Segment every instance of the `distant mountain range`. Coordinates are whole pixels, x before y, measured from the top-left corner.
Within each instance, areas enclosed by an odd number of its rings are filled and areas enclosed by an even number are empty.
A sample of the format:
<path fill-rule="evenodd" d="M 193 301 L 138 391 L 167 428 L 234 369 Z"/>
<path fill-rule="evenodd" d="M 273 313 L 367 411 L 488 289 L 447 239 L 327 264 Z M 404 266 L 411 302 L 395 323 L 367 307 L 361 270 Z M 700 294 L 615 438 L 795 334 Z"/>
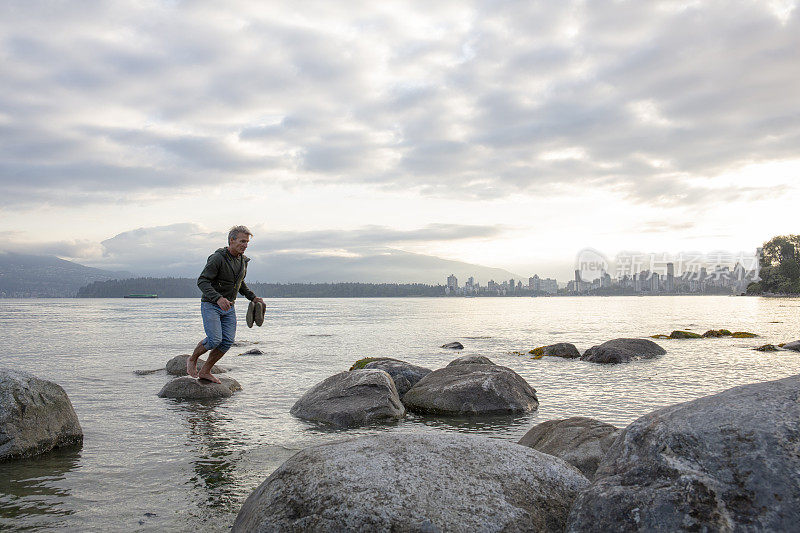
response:
<path fill-rule="evenodd" d="M 28 255 L 9 252 L 0 252 L 0 297 L 72 297 L 76 295 L 79 288 L 95 281 L 129 278 L 133 275 L 129 272 L 115 272 L 85 266 L 53 256 Z"/>
<path fill-rule="evenodd" d="M 306 283 L 346 282 L 379 283 L 412 283 L 445 284 L 448 274 L 456 275 L 461 285 L 471 276 L 485 285 L 490 279 L 500 282 L 519 276 L 505 270 L 389 249 L 370 255 L 350 257 L 302 254 L 267 254 L 251 259 L 247 280 L 251 282 Z M 80 288 L 94 282 L 151 275 L 195 278 L 205 265 L 199 263 L 192 268 L 187 266 L 166 272 L 143 272 L 113 271 L 89 267 L 53 256 L 28 255 L 9 252 L 0 252 L 0 297 L 74 297 Z"/>

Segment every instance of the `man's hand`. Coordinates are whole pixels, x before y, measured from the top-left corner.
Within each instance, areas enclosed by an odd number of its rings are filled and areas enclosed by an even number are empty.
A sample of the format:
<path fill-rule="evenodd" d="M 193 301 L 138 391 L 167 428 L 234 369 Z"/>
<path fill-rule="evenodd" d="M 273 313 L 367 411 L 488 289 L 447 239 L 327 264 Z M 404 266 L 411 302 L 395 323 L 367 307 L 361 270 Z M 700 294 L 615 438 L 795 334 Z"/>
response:
<path fill-rule="evenodd" d="M 231 307 L 231 302 L 227 299 L 225 297 L 221 297 L 217 300 L 217 304 L 222 310 L 226 311 L 230 309 Z"/>
<path fill-rule="evenodd" d="M 266 307 L 264 300 L 260 297 L 255 297 L 253 300 L 253 302 L 259 303 L 265 306 Z"/>

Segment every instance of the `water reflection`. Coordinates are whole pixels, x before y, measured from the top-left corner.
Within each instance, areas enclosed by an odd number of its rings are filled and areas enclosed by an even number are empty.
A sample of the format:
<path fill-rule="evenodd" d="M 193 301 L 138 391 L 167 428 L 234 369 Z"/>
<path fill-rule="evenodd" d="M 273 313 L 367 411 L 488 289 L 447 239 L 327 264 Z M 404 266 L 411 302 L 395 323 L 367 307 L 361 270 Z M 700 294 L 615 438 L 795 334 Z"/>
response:
<path fill-rule="evenodd" d="M 71 501 L 71 493 L 65 480 L 68 474 L 79 466 L 81 456 L 79 447 L 56 450 L 33 458 L 0 463 L 0 530 L 5 529 L 27 530 L 53 527 L 56 523 L 66 525 L 58 519 L 68 517 L 75 513 Z"/>
<path fill-rule="evenodd" d="M 439 416 L 408 414 L 409 421 L 418 423 L 428 427 L 455 431 L 460 433 L 487 434 L 493 436 L 502 435 L 506 438 L 509 433 L 515 433 L 514 429 L 521 430 L 533 424 L 538 414 L 534 412 L 514 415 L 501 415 L 476 417 L 458 416 Z"/>
<path fill-rule="evenodd" d="M 209 518 L 209 514 L 223 516 L 239 508 L 240 498 L 238 487 L 241 481 L 237 473 L 237 462 L 246 439 L 243 433 L 234 427 L 229 412 L 222 407 L 226 400 L 209 401 L 175 402 L 173 407 L 185 415 L 185 423 L 188 430 L 188 445 L 194 450 L 186 452 L 191 458 L 193 475 L 188 481 L 196 489 L 204 494 L 205 503 L 196 515 L 204 521 Z"/>

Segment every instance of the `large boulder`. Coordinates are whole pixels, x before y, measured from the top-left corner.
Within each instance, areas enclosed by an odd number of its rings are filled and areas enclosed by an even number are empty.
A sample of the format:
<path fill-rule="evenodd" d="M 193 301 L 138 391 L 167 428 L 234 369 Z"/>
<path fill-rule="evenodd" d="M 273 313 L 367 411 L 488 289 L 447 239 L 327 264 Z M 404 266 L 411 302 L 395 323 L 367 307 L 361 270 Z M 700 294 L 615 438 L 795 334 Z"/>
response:
<path fill-rule="evenodd" d="M 422 379 L 403 396 L 403 402 L 409 410 L 414 412 L 441 415 L 488 415 L 511 414 L 529 412 L 538 408 L 538 401 L 535 390 L 520 376 L 509 368 L 492 364 L 461 364 L 447 367 L 433 371 Z"/>
<path fill-rule="evenodd" d="M 594 346 L 588 349 L 581 358 L 581 360 L 598 363 L 608 364 L 621 363 L 627 362 L 638 359 L 645 359 L 654 358 L 667 352 L 664 349 L 653 341 L 647 339 L 625 338 L 621 338 L 608 341 L 599 345 Z"/>
<path fill-rule="evenodd" d="M 165 385 L 158 394 L 159 397 L 166 398 L 193 400 L 206 400 L 231 397 L 234 392 L 242 390 L 241 385 L 234 379 L 229 377 L 219 376 L 221 383 L 219 384 L 206 380 L 199 380 L 188 376 L 184 376 L 172 380 Z"/>
<path fill-rule="evenodd" d="M 549 421 L 536 425 L 521 438 L 519 443 L 545 453 L 559 457 L 579 469 L 587 478 L 592 479 L 601 460 L 605 455 L 619 433 L 620 429 L 614 426 L 595 419 L 583 417 L 573 417 L 566 419 Z"/>
<path fill-rule="evenodd" d="M 779 380 L 737 387 L 718 394 L 661 409 L 639 418 L 622 431 L 598 468 L 594 482 L 576 501 L 570 520 L 569 531 L 796 531 L 800 520 L 800 390 L 800 375 Z"/>
<path fill-rule="evenodd" d="M 399 396 L 403 395 L 421 379 L 433 370 L 412 364 L 400 360 L 389 358 L 379 358 L 365 364 L 362 368 L 369 369 L 378 369 L 387 372 L 393 380 Z"/>
<path fill-rule="evenodd" d="M 324 380 L 307 391 L 291 408 L 290 413 L 300 418 L 325 423 L 339 427 L 351 427 L 363 425 L 378 421 L 388 421 L 402 418 L 405 414 L 405 408 L 401 402 L 393 380 L 386 371 L 375 369 L 359 369 L 339 373 Z"/>
<path fill-rule="evenodd" d="M 565 358 L 579 358 L 581 355 L 573 343 L 557 343 L 550 345 L 535 348 L 529 351 L 530 354 L 534 355 L 534 359 L 539 359 L 545 356 L 553 356 Z"/>
<path fill-rule="evenodd" d="M 63 388 L 55 383 L 38 378 L 28 373 L 0 367 L 0 461 L 29 457 L 44 453 L 56 448 L 78 445 L 83 442 L 83 433 L 76 414 L 70 401 Z"/>
<path fill-rule="evenodd" d="M 782 345 L 782 348 L 787 350 L 800 351 L 800 340 L 796 340 Z"/>
<path fill-rule="evenodd" d="M 171 375 L 176 376 L 187 376 L 186 365 L 186 361 L 189 356 L 188 354 L 181 354 L 183 355 L 178 355 L 170 359 L 166 364 L 166 372 Z M 214 365 L 211 370 L 212 374 L 217 374 L 226 372 L 227 370 L 221 367 Z M 199 358 L 197 362 L 197 366 L 198 372 L 207 361 Z"/>
<path fill-rule="evenodd" d="M 562 531 L 576 493 L 588 485 L 588 481 L 575 469 L 559 459 L 507 441 L 457 433 L 428 434 L 385 434 L 315 446 L 297 453 L 271 474 L 245 501 L 232 528 L 232 532 L 271 531 L 405 531 L 414 532 L 461 531 Z"/>
<path fill-rule="evenodd" d="M 485 364 L 494 365 L 495 363 L 488 358 L 484 356 L 474 355 L 466 355 L 455 359 L 450 362 L 447 366 L 453 366 L 467 364 Z"/>

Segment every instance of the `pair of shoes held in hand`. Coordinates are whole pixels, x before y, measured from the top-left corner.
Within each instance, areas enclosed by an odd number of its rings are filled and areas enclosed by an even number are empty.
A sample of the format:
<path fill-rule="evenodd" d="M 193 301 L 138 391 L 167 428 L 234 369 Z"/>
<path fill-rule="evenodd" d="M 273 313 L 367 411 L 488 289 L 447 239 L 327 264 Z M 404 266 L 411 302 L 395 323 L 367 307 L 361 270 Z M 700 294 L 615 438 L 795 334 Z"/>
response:
<path fill-rule="evenodd" d="M 247 327 L 252 328 L 254 323 L 259 326 L 263 325 L 265 313 L 265 305 L 262 303 L 257 303 L 253 301 L 250 301 L 247 312 L 246 317 Z"/>

